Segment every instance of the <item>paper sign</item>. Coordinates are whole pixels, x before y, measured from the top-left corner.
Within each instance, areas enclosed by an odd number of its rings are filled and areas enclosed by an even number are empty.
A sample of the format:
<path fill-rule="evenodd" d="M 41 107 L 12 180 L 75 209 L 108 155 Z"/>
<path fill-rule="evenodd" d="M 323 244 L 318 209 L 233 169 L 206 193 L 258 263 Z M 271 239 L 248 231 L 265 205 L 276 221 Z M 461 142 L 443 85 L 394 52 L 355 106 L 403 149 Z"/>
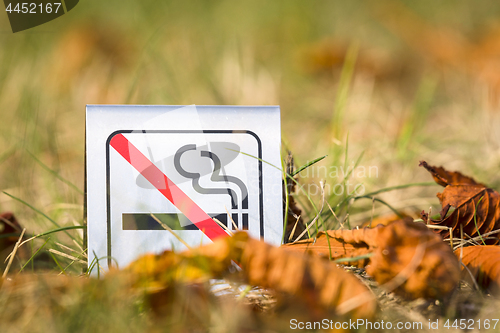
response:
<path fill-rule="evenodd" d="M 185 250 L 185 246 L 178 238 L 193 247 L 224 237 L 236 230 L 246 230 L 250 235 L 276 245 L 280 244 L 283 230 L 280 149 L 280 116 L 278 107 L 186 106 L 112 106 L 88 105 L 87 109 L 86 130 L 87 170 L 87 210 L 89 263 L 98 259 L 101 268 L 107 269 L 111 264 L 123 267 L 144 253 L 158 253 L 166 249 Z"/>

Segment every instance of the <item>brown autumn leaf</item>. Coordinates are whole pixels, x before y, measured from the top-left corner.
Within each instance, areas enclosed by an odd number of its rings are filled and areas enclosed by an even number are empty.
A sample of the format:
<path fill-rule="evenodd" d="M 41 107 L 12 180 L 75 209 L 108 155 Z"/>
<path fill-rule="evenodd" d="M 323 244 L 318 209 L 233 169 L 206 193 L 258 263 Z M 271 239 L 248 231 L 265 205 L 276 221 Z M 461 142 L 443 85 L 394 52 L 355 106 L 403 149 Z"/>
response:
<path fill-rule="evenodd" d="M 133 290 L 144 290 L 148 305 L 158 319 L 168 313 L 172 313 L 180 299 L 188 297 L 197 301 L 197 308 L 208 313 L 207 308 L 210 308 L 211 300 L 208 284 L 209 280 L 216 278 L 223 278 L 232 265 L 231 260 L 241 257 L 241 246 L 246 243 L 248 237 L 246 233 L 238 233 L 231 237 L 218 240 L 211 244 L 179 253 L 167 250 L 160 254 L 146 254 L 133 262 L 123 270 L 115 270 L 109 275 L 114 276 L 129 276 L 130 286 Z"/>
<path fill-rule="evenodd" d="M 468 269 L 470 273 L 467 270 L 463 269 L 462 274 L 463 278 L 470 282 L 472 273 L 472 276 L 478 284 L 478 285 L 495 293 L 500 294 L 500 247 L 490 245 L 484 246 L 471 246 L 455 250 L 455 254 Z"/>
<path fill-rule="evenodd" d="M 374 298 L 370 291 L 354 276 L 337 267 L 335 263 L 325 261 L 317 257 L 291 252 L 283 248 L 275 247 L 262 241 L 249 238 L 245 232 L 237 232 L 234 236 L 220 239 L 211 244 L 177 254 L 170 251 L 157 255 L 145 255 L 128 266 L 125 270 L 135 276 L 134 286 L 147 290 L 150 294 L 156 295 L 177 282 L 190 283 L 199 283 L 212 278 L 235 278 L 235 274 L 228 274 L 233 261 L 238 262 L 243 271 L 237 276 L 250 284 L 272 289 L 307 303 L 311 312 L 315 314 L 327 311 L 331 311 L 339 315 L 347 315 L 357 318 L 372 318 L 375 314 L 377 306 Z"/>
<path fill-rule="evenodd" d="M 459 172 L 455 171 L 451 172 L 441 167 L 430 166 L 426 161 L 420 161 L 419 166 L 423 166 L 426 170 L 430 172 L 434 179 L 436 183 L 443 186 L 454 185 L 478 185 L 485 186 L 477 182 L 472 178 L 464 175 Z"/>
<path fill-rule="evenodd" d="M 352 240 L 361 238 L 357 234 L 364 236 L 363 241 L 375 248 L 374 256 L 370 258 L 370 264 L 366 269 L 368 274 L 374 277 L 377 282 L 387 289 L 411 299 L 420 298 L 439 298 L 447 296 L 455 289 L 459 281 L 459 265 L 449 246 L 438 236 L 421 223 L 416 223 L 408 219 L 395 222 L 387 226 L 370 229 L 352 230 Z M 339 232 L 348 241 L 349 237 L 341 231 Z"/>
<path fill-rule="evenodd" d="M 365 248 L 367 252 L 374 253 L 366 270 L 378 283 L 387 289 L 408 298 L 439 298 L 447 295 L 454 290 L 458 283 L 460 274 L 457 261 L 448 245 L 444 243 L 440 237 L 431 231 L 423 223 L 415 223 L 410 217 L 392 223 L 386 226 L 380 225 L 374 228 L 367 228 L 351 230 L 342 230 L 328 231 L 331 240 L 335 240 L 344 244 L 360 248 Z M 311 239 L 308 247 L 304 247 L 304 242 L 299 243 L 298 248 L 304 251 L 314 252 L 315 243 Z M 319 244 L 320 248 L 325 246 L 324 241 Z M 290 244 L 287 248 L 291 248 L 295 245 Z"/>
<path fill-rule="evenodd" d="M 326 261 L 318 257 L 291 252 L 284 248 L 276 247 L 261 241 L 249 239 L 243 251 L 241 263 L 246 281 L 251 284 L 269 288 L 292 295 L 306 302 L 311 308 L 328 309 L 338 315 L 349 315 L 355 318 L 370 318 L 374 316 L 377 306 L 374 298 L 370 291 L 353 275 L 337 267 L 335 263 Z"/>
<path fill-rule="evenodd" d="M 1 214 L 0 215 L 0 235 L 5 236 L 9 235 L 8 237 L 0 238 L 0 268 L 2 271 L 2 273 L 6 266 L 5 261 L 7 257 L 12 251 L 15 245 L 19 238 L 18 234 L 20 234 L 23 229 L 12 212 L 6 212 Z M 18 250 L 15 257 L 16 262 L 21 259 L 25 259 L 28 255 L 26 248 L 21 247 Z"/>
<path fill-rule="evenodd" d="M 496 229 L 500 228 L 500 194 L 492 189 L 488 188 L 484 185 L 476 182 L 471 178 L 463 175 L 457 172 L 450 172 L 440 167 L 429 166 L 424 160 L 419 164 L 425 167 L 432 175 L 438 184 L 445 186 L 444 192 L 436 194 L 442 206 L 441 215 L 439 219 L 435 220 L 430 218 L 427 213 L 422 212 L 422 216 L 423 220 L 430 224 L 452 228 L 454 238 L 461 238 L 461 234 L 460 227 L 462 226 L 464 234 L 473 237 L 485 234 Z M 499 242 L 498 234 L 484 241 L 488 244 L 496 244 Z M 435 231 L 440 234 L 443 238 L 449 237 L 450 233 L 448 229 L 439 229 Z M 451 207 L 455 210 L 448 214 Z"/>
<path fill-rule="evenodd" d="M 179 253 L 167 250 L 160 254 L 146 254 L 137 259 L 123 270 L 133 274 L 136 287 L 142 287 L 152 290 L 160 290 L 174 283 L 202 283 L 214 278 L 222 278 L 231 265 L 232 260 L 236 261 L 241 258 L 242 248 L 247 243 L 248 235 L 243 232 L 239 232 L 232 237 L 228 237 L 216 241 L 211 244 Z"/>

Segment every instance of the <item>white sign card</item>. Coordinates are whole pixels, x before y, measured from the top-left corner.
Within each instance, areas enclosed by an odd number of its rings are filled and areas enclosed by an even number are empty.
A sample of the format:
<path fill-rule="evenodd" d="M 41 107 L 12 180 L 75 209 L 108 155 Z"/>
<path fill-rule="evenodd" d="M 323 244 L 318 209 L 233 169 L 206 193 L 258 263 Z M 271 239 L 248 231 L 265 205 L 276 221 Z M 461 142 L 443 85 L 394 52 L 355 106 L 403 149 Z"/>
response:
<path fill-rule="evenodd" d="M 278 106 L 157 106 L 88 105 L 86 114 L 87 226 L 89 264 L 98 259 L 100 268 L 107 269 L 111 266 L 124 267 L 144 253 L 159 253 L 165 249 L 186 250 L 185 246 L 172 232 L 189 245 L 195 247 L 228 235 L 230 230 L 245 230 L 252 236 L 276 245 L 280 244 L 283 232 L 280 148 L 280 111 Z"/>

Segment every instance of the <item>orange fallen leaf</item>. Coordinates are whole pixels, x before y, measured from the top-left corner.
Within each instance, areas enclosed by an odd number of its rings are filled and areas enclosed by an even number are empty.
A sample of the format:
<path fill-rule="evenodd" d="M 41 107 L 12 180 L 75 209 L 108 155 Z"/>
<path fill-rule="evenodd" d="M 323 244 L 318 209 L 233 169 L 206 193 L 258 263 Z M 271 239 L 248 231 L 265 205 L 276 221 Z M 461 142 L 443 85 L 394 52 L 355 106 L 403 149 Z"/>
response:
<path fill-rule="evenodd" d="M 440 219 L 435 220 L 430 218 L 427 213 L 422 212 L 422 219 L 430 224 L 452 228 L 453 232 L 453 237 L 461 238 L 460 226 L 462 226 L 464 234 L 473 237 L 481 235 L 500 228 L 500 194 L 492 189 L 488 188 L 484 185 L 478 183 L 471 178 L 463 175 L 457 172 L 450 172 L 440 167 L 429 166 L 424 160 L 419 164 L 425 167 L 431 174 L 438 184 L 445 186 L 444 192 L 436 194 L 442 206 Z M 449 236 L 450 232 L 446 229 L 440 230 L 435 231 L 445 238 Z M 483 241 L 488 244 L 497 244 L 499 241 L 496 234 L 495 239 L 487 239 Z M 451 207 L 456 209 L 448 215 L 448 213 Z"/>
<path fill-rule="evenodd" d="M 242 256 L 241 263 L 246 280 L 251 284 L 273 289 L 278 291 L 287 293 L 305 301 L 312 300 L 312 302 L 308 302 L 310 307 L 322 307 L 333 311 L 339 315 L 349 315 L 355 318 L 369 318 L 374 316 L 377 306 L 373 295 L 355 276 L 337 267 L 335 263 L 326 261 L 318 257 L 305 255 L 291 252 L 284 248 L 275 247 L 261 241 L 249 239 Z"/>
<path fill-rule="evenodd" d="M 437 235 L 431 231 L 423 224 L 415 222 L 410 218 L 397 221 L 385 226 L 380 225 L 374 228 L 367 228 L 351 230 L 343 230 L 327 231 L 331 239 L 353 247 L 364 248 L 369 252 L 374 253 L 366 270 L 379 284 L 389 290 L 409 298 L 439 298 L 447 295 L 454 290 L 458 283 L 460 274 L 458 262 L 447 244 Z M 313 252 L 315 245 L 311 239 L 308 247 L 304 247 L 304 242 L 298 244 L 298 250 Z M 324 241 L 322 241 L 318 253 L 324 250 Z M 294 244 L 287 247 L 292 248 Z"/>
<path fill-rule="evenodd" d="M 374 277 L 377 282 L 387 289 L 411 299 L 418 298 L 439 298 L 447 296 L 455 289 L 459 281 L 459 265 L 449 246 L 438 236 L 421 223 L 416 223 L 407 219 L 398 221 L 384 227 L 380 226 L 373 229 L 365 229 L 367 233 L 362 233 L 362 230 L 353 230 L 353 239 L 360 238 L 356 234 L 364 235 L 363 241 L 375 248 L 375 254 L 370 259 L 370 264 L 367 268 L 367 273 Z"/>
<path fill-rule="evenodd" d="M 233 236 L 218 240 L 211 244 L 178 254 L 168 251 L 158 255 L 145 255 L 134 262 L 125 269 L 136 277 L 135 286 L 147 289 L 154 294 L 177 282 L 185 282 L 198 283 L 213 278 L 234 278 L 235 274 L 228 274 L 232 261 L 238 262 L 243 271 L 237 276 L 250 284 L 273 289 L 308 303 L 312 312 L 331 311 L 338 315 L 346 315 L 356 318 L 371 318 L 375 315 L 377 304 L 371 292 L 354 276 L 337 267 L 335 263 L 325 261 L 317 257 L 294 253 L 282 248 L 272 246 L 262 241 L 249 238 L 245 232 L 238 232 Z"/>
<path fill-rule="evenodd" d="M 214 278 L 222 278 L 231 265 L 231 261 L 241 259 L 242 247 L 247 243 L 248 235 L 242 232 L 204 246 L 179 253 L 167 250 L 160 254 L 146 254 L 137 259 L 124 269 L 125 272 L 131 273 L 134 278 L 136 287 L 144 287 L 152 290 L 165 288 L 174 283 L 198 283 L 205 282 Z"/>
<path fill-rule="evenodd" d="M 471 278 L 474 278 L 478 285 L 497 294 L 500 293 L 500 247 L 488 245 L 490 246 L 471 246 L 455 250 L 455 254 L 468 269 L 470 273 L 466 270 L 463 270 L 462 275 L 466 280 L 471 281 Z"/>
<path fill-rule="evenodd" d="M 420 161 L 419 167 L 420 165 L 430 172 L 437 184 L 444 186 L 453 185 L 478 185 L 485 186 L 477 182 L 473 178 L 463 175 L 462 173 L 455 171 L 449 171 L 441 167 L 431 166 L 425 161 Z"/>

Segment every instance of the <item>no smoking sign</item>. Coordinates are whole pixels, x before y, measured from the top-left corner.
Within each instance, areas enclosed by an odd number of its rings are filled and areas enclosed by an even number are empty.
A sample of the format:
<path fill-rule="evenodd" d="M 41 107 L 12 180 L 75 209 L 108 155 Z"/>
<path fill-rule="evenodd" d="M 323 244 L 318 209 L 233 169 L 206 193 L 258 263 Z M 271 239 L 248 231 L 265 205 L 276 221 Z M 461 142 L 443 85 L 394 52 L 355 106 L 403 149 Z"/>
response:
<path fill-rule="evenodd" d="M 97 106 L 87 106 L 86 146 L 87 150 L 87 205 L 89 262 L 97 258 L 101 267 L 106 268 L 115 263 L 122 267 L 146 252 L 157 253 L 166 249 L 182 250 L 186 248 L 183 242 L 193 247 L 226 236 L 236 230 L 246 230 L 254 237 L 261 238 L 273 244 L 279 244 L 282 236 L 282 198 L 279 150 L 280 144 L 280 119 L 278 107 L 160 106 Z"/>

